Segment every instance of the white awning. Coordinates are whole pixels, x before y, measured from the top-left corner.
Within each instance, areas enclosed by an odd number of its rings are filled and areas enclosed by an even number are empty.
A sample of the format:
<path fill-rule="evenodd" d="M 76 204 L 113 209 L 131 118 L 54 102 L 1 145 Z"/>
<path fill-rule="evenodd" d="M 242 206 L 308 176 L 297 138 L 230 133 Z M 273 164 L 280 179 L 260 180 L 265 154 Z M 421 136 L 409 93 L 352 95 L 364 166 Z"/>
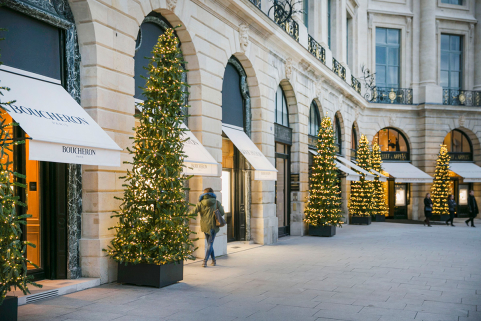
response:
<path fill-rule="evenodd" d="M 388 177 L 387 177 L 379 172 L 375 171 L 376 170 L 371 169 L 371 172 L 379 177 L 379 181 L 384 182 L 386 182 Z"/>
<path fill-rule="evenodd" d="M 390 174 L 390 175 L 394 177 L 396 182 L 405 183 L 432 183 L 433 179 L 431 176 L 420 170 L 416 167 L 409 163 L 393 162 L 383 162 L 382 165 L 383 170 Z"/>
<path fill-rule="evenodd" d="M 222 130 L 238 149 L 252 166 L 254 167 L 255 171 L 254 180 L 277 180 L 277 170 L 245 133 L 242 128 L 230 125 L 226 125 L 222 125 Z"/>
<path fill-rule="evenodd" d="M 359 181 L 361 176 L 361 175 L 348 168 L 348 167 L 336 160 L 335 163 L 336 167 L 342 172 L 346 174 L 346 180 L 355 181 Z M 310 149 L 309 148 L 309 152 L 314 155 L 318 155 L 317 151 Z"/>
<path fill-rule="evenodd" d="M 375 176 L 367 171 L 363 169 L 357 165 L 351 162 L 345 158 L 340 156 L 336 156 L 338 161 L 360 173 L 365 177 L 365 180 L 374 180 Z"/>
<path fill-rule="evenodd" d="M 188 175 L 211 176 L 219 176 L 219 165 L 212 156 L 199 141 L 195 136 L 189 129 L 184 132 L 184 139 L 189 138 L 188 140 L 184 142 L 184 148 L 183 150 L 187 157 L 184 160 L 184 173 Z M 183 128 L 187 129 L 186 125 L 182 125 Z"/>
<path fill-rule="evenodd" d="M 462 177 L 463 177 L 463 181 L 467 183 L 476 182 L 481 182 L 481 167 L 473 163 L 465 162 L 467 163 L 461 162 L 457 162 L 453 163 L 450 163 L 450 170 Z"/>
<path fill-rule="evenodd" d="M 120 148 L 110 137 L 66 91 L 57 80 L 26 72 L 18 69 L 5 66 L 0 66 L 0 85 L 9 87 L 11 91 L 3 91 L 2 101 L 17 101 L 6 108 L 8 113 L 32 139 L 29 144 L 29 156 L 30 160 L 105 166 L 120 166 Z"/>

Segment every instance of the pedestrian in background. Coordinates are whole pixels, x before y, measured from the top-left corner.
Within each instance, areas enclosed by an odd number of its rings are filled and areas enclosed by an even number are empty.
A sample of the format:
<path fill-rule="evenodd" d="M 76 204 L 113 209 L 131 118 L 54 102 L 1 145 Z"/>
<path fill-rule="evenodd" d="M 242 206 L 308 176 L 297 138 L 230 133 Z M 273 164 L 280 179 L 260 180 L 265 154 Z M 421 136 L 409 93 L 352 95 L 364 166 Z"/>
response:
<path fill-rule="evenodd" d="M 469 219 L 466 221 L 465 222 L 468 227 L 470 225 L 467 223 L 471 222 L 471 226 L 474 227 L 475 227 L 474 223 L 474 219 L 477 215 L 479 213 L 479 209 L 475 198 L 474 195 L 474 191 L 472 190 L 471 189 L 468 197 L 468 201 Z"/>
<path fill-rule="evenodd" d="M 432 201 L 430 193 L 427 193 L 424 200 L 424 204 L 425 208 L 424 207 L 425 216 L 424 225 L 428 224 L 428 227 L 431 227 L 430 220 L 430 218 L 432 215 L 433 201 Z"/>
<path fill-rule="evenodd" d="M 216 234 L 220 231 L 216 224 L 215 214 L 214 212 L 218 209 L 223 217 L 225 214 L 221 202 L 216 200 L 216 194 L 214 194 L 214 190 L 211 188 L 204 189 L 204 193 L 200 195 L 198 203 L 193 211 L 193 215 L 194 214 L 200 213 L 201 219 L 201 231 L 205 234 L 205 238 L 207 242 L 205 257 L 202 266 L 206 267 L 210 255 L 212 261 L 211 265 L 216 267 L 216 261 L 213 246 Z"/>
<path fill-rule="evenodd" d="M 448 196 L 448 200 L 449 214 L 450 216 L 448 220 L 446 220 L 446 224 L 447 226 L 449 222 L 451 222 L 451 226 L 455 226 L 453 225 L 453 221 L 455 214 L 455 208 L 457 205 L 455 201 L 454 200 L 454 195 L 450 195 Z"/>

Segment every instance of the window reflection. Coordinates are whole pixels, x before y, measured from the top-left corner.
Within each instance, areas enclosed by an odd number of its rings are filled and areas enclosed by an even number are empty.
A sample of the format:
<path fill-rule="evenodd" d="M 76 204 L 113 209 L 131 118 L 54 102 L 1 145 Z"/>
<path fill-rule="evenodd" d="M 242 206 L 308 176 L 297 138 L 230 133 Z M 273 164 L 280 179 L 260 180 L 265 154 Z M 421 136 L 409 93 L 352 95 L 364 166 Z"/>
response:
<path fill-rule="evenodd" d="M 459 130 L 455 129 L 448 133 L 445 138 L 443 144 L 447 146 L 448 152 L 457 153 L 472 153 L 471 144 L 469 139 L 465 133 Z"/>
<path fill-rule="evenodd" d="M 390 128 L 385 128 L 378 132 L 374 137 L 373 142 L 377 142 L 380 147 L 381 152 L 408 152 L 408 148 L 406 140 L 403 136 L 398 130 Z"/>

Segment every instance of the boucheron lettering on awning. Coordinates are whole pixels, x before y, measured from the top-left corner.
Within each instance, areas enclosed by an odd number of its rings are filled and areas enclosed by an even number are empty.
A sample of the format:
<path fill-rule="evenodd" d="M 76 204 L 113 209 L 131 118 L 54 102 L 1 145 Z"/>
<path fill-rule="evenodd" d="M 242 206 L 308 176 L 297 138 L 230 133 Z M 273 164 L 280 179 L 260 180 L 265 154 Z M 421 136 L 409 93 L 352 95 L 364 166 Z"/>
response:
<path fill-rule="evenodd" d="M 6 66 L 0 66 L 0 85 L 10 87 L 10 91 L 3 91 L 2 101 L 16 101 L 5 107 L 6 112 L 15 120 L 31 139 L 29 146 L 29 159 L 34 160 L 64 163 L 105 166 L 120 166 L 120 153 L 121 149 L 113 140 L 67 92 L 57 80 L 30 73 L 14 68 Z"/>
<path fill-rule="evenodd" d="M 251 165 L 255 169 L 254 176 L 254 180 L 277 180 L 277 170 L 252 141 L 241 128 L 236 126 L 222 124 L 222 130 Z"/>
<path fill-rule="evenodd" d="M 183 150 L 186 155 L 184 162 L 184 174 L 190 175 L 209 176 L 220 176 L 220 164 L 216 162 L 212 155 L 209 153 L 196 137 L 185 125 L 181 125 L 185 130 L 183 134 L 183 138 L 188 140 L 184 141 L 184 146 Z"/>

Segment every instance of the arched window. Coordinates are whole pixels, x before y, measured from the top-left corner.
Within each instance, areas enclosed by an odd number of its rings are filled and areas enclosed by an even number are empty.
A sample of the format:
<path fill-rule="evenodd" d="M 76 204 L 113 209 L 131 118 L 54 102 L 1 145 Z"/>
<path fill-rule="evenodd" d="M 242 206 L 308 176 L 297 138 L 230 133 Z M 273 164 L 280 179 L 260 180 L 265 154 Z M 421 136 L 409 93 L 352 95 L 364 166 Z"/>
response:
<path fill-rule="evenodd" d="M 382 128 L 374 137 L 373 142 L 377 142 L 380 147 L 382 159 L 385 160 L 395 160 L 404 161 L 409 160 L 409 148 L 407 140 L 403 134 L 399 130 L 392 128 Z"/>
<path fill-rule="evenodd" d="M 470 140 L 466 134 L 460 130 L 454 129 L 445 136 L 443 144 L 446 145 L 452 161 L 473 161 L 472 152 L 472 145 Z"/>
<path fill-rule="evenodd" d="M 341 155 L 342 153 L 342 135 L 340 121 L 338 115 L 336 115 L 335 118 L 334 130 L 335 134 L 335 140 L 336 150 L 337 154 Z"/>
<path fill-rule="evenodd" d="M 244 99 L 241 90 L 241 76 L 234 64 L 228 63 L 226 66 L 224 76 L 222 90 L 222 123 L 229 124 L 244 128 L 246 115 L 244 105 Z"/>
<path fill-rule="evenodd" d="M 315 136 L 317 137 L 319 131 L 320 125 L 320 117 L 317 104 L 316 104 L 314 100 L 311 104 L 310 109 L 309 118 L 308 135 Z"/>
<path fill-rule="evenodd" d="M 283 91 L 281 87 L 279 86 L 276 93 L 275 106 L 276 107 L 275 114 L 275 122 L 286 127 L 289 127 L 288 111 L 287 102 Z"/>
<path fill-rule="evenodd" d="M 357 124 L 353 123 L 351 135 L 351 158 L 355 158 L 356 156 L 356 152 L 358 144 L 357 130 L 356 125 Z"/>

